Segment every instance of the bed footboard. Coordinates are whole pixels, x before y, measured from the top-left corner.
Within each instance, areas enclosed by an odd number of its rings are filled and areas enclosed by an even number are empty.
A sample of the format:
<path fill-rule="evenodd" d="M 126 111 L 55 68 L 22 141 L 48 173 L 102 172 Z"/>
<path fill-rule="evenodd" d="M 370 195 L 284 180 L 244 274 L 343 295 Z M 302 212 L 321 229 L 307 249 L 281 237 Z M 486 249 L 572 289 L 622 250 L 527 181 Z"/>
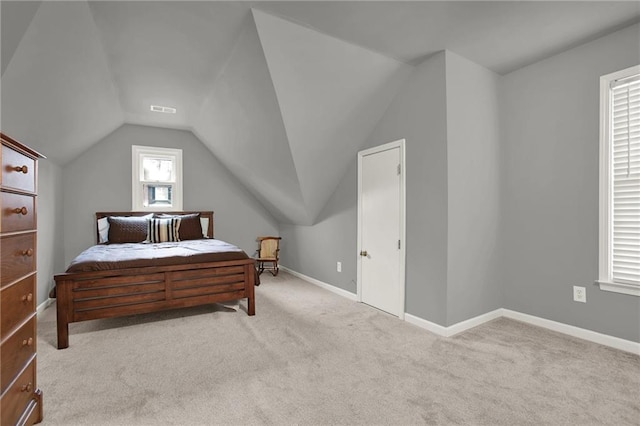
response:
<path fill-rule="evenodd" d="M 255 315 L 255 300 L 254 289 L 256 275 L 254 259 L 195 264 L 137 268 L 118 270 L 71 273 L 55 275 L 57 294 L 57 326 L 58 350 L 69 347 L 69 323 L 104 318 L 116 317 L 242 299 L 247 298 L 247 314 L 251 316 Z"/>

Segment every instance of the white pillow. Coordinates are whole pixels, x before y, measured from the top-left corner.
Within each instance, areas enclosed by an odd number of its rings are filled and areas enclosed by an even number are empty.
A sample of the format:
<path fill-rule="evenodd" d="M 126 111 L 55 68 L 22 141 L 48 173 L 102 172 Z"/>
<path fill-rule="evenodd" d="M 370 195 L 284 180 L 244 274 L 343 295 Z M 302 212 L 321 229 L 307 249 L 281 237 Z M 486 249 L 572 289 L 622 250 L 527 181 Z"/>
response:
<path fill-rule="evenodd" d="M 99 243 L 102 244 L 108 242 L 108 238 L 109 224 L 108 219 L 109 218 L 106 217 L 98 219 L 97 224 L 99 236 Z"/>
<path fill-rule="evenodd" d="M 209 218 L 203 217 L 201 217 L 200 220 L 202 229 L 202 233 L 203 237 L 208 238 L 209 238 L 208 234 Z"/>

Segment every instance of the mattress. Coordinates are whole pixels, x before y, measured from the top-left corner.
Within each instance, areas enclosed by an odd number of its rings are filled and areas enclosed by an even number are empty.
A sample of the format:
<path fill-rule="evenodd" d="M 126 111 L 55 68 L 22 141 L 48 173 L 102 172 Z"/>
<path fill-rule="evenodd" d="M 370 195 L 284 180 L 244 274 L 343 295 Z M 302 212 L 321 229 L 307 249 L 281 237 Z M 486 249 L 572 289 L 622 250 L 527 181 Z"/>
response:
<path fill-rule="evenodd" d="M 67 273 L 112 270 L 153 266 L 163 266 L 249 259 L 249 257 L 242 249 L 223 241 L 215 239 L 201 239 L 176 242 L 154 243 L 140 243 L 106 244 L 92 246 L 84 251 L 73 260 L 66 271 Z"/>

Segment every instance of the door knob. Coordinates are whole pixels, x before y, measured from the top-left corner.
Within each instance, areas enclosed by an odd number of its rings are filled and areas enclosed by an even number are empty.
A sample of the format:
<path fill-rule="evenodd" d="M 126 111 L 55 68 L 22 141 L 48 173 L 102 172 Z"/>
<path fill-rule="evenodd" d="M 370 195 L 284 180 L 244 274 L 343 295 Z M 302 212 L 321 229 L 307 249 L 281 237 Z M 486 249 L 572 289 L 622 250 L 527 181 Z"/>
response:
<path fill-rule="evenodd" d="M 366 257 L 367 255 L 368 257 L 368 254 L 366 250 L 360 252 L 360 256 Z"/>

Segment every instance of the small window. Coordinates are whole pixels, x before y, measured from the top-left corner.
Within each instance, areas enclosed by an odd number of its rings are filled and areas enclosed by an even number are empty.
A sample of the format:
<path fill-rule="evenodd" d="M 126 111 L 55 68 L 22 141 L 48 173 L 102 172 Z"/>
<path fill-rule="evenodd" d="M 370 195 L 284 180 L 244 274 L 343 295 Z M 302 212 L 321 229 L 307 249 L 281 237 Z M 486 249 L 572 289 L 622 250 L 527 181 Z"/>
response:
<path fill-rule="evenodd" d="M 182 150 L 133 145 L 132 150 L 132 207 L 134 211 L 174 210 L 178 211 L 182 210 Z"/>
<path fill-rule="evenodd" d="M 600 118 L 601 123 L 600 146 L 600 185 L 599 284 L 601 289 L 640 296 L 640 66 L 635 66 L 600 78 L 601 97 Z"/>

